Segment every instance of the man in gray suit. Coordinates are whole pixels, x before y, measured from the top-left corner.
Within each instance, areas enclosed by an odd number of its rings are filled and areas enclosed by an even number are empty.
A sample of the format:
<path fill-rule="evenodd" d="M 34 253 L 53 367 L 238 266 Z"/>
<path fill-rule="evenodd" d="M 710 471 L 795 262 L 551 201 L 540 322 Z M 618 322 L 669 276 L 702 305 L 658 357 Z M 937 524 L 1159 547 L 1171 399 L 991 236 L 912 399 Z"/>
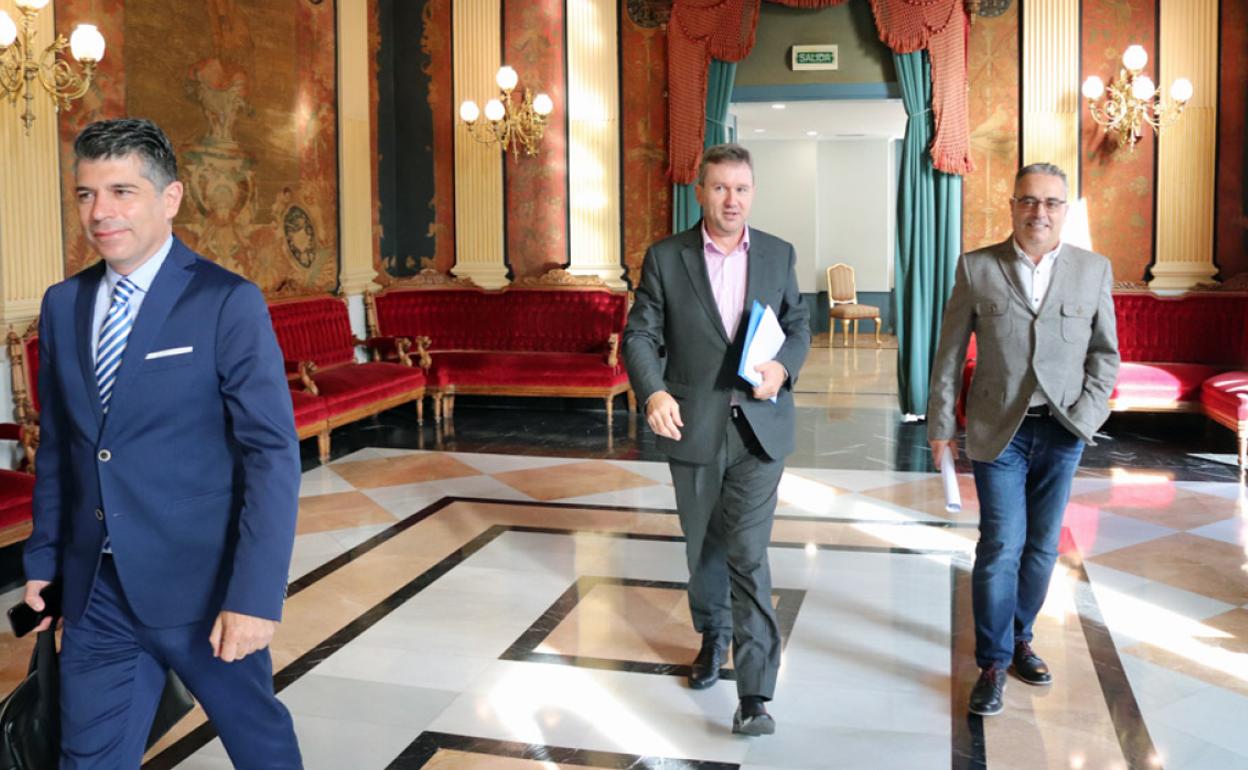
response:
<path fill-rule="evenodd" d="M 1007 669 L 1028 685 L 1051 685 L 1052 672 L 1032 648 L 1033 624 L 1045 598 L 1055 561 L 1063 515 L 1082 451 L 1108 416 L 1108 401 L 1119 367 L 1110 263 L 1102 256 L 1061 242 L 1068 190 L 1065 173 L 1053 164 L 1033 164 L 1018 171 L 1010 204 L 1014 231 L 1009 241 L 963 255 L 945 315 L 933 371 L 927 412 L 929 442 L 937 464 L 945 450 L 957 453 L 955 409 L 970 333 L 977 334 L 977 363 L 966 401 L 966 446 L 973 467 L 980 508 L 980 533 L 972 576 L 977 662 L 982 672 L 970 695 L 969 709 L 974 714 L 991 715 L 1001 712 Z"/>
<path fill-rule="evenodd" d="M 794 249 L 789 243 L 746 225 L 755 189 L 749 151 L 729 143 L 704 151 L 695 192 L 704 212 L 701 224 L 650 246 L 624 335 L 624 355 L 632 386 L 646 406 L 647 422 L 669 459 L 690 572 L 688 594 L 693 623 L 704 639 L 688 681 L 696 690 L 714 685 L 731 640 L 740 704 L 734 716 L 733 732 L 756 736 L 774 732 L 774 722 L 763 704 L 773 697 L 779 665 L 781 640 L 773 607 L 767 551 L 784 459 L 795 446 L 792 386 L 809 349 L 808 313 L 797 290 Z M 774 309 L 786 338 L 775 358 L 756 367 L 762 383 L 754 388 L 738 375 L 749 311 L 755 301 Z"/>

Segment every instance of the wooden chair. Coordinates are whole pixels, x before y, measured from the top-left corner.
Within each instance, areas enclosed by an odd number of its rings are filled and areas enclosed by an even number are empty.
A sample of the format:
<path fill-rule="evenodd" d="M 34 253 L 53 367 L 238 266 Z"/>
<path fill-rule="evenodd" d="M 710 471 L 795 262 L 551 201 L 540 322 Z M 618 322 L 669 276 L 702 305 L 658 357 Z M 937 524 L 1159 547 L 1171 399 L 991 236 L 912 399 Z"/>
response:
<path fill-rule="evenodd" d="M 38 369 L 39 340 L 38 335 L 38 318 L 20 335 L 10 328 L 7 335 L 7 346 L 10 362 L 12 391 L 19 434 L 18 438 L 24 455 L 23 467 L 33 472 L 39 434 Z"/>
<path fill-rule="evenodd" d="M 873 319 L 875 324 L 875 337 L 876 347 L 881 347 L 880 330 L 881 325 L 879 308 L 873 306 L 858 304 L 854 271 L 850 265 L 838 263 L 826 268 L 826 279 L 829 302 L 829 325 L 830 343 L 834 342 L 836 320 L 841 319 L 846 347 L 856 347 L 859 321 L 863 319 Z M 849 331 L 851 320 L 853 324 L 853 344 L 850 343 Z"/>

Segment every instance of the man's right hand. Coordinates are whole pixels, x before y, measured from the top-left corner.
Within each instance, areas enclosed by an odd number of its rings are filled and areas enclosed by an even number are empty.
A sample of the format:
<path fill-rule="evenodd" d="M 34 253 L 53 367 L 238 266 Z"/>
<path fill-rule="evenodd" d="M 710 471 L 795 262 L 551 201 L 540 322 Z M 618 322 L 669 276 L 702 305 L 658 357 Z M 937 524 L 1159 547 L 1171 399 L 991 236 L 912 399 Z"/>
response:
<path fill-rule="evenodd" d="M 936 439 L 929 441 L 933 459 L 933 463 L 938 470 L 940 468 L 941 458 L 947 447 L 952 454 L 953 458 L 957 459 L 958 453 L 957 439 L 941 440 Z"/>
<path fill-rule="evenodd" d="M 646 404 L 646 417 L 648 425 L 655 434 L 677 441 L 681 440 L 681 433 L 679 428 L 683 427 L 678 403 L 667 391 L 658 391 L 650 396 Z"/>
<path fill-rule="evenodd" d="M 45 603 L 40 594 L 42 590 L 50 584 L 50 581 L 36 580 L 31 580 L 26 583 L 23 601 L 35 611 L 40 612 L 45 609 Z M 37 632 L 45 631 L 50 628 L 54 618 L 46 617 L 33 629 Z"/>

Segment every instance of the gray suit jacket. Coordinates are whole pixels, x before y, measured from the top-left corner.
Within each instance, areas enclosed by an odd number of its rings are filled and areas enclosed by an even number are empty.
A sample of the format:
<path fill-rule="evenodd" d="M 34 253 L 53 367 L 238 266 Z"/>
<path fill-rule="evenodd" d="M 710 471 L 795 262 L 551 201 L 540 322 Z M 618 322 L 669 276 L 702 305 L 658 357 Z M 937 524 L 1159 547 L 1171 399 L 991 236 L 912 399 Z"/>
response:
<path fill-rule="evenodd" d="M 1089 444 L 1109 414 L 1108 401 L 1116 380 L 1119 359 L 1112 294 L 1112 270 L 1109 261 L 1101 255 L 1065 244 L 1057 256 L 1047 293 L 1037 312 L 1017 278 L 1011 239 L 997 245 L 963 255 L 958 266 L 955 285 L 944 315 L 939 345 L 932 372 L 927 413 L 929 439 L 953 439 L 956 429 L 955 405 L 961 387 L 962 371 L 970 334 L 976 332 L 977 362 L 967 399 L 967 454 L 974 460 L 989 462 L 1000 456 L 1022 422 L 1034 389 L 1040 386 L 1058 421 Z"/>
<path fill-rule="evenodd" d="M 810 345 L 809 315 L 798 290 L 795 271 L 795 252 L 791 244 L 751 227 L 747 285 L 743 314 L 735 340 L 728 339 L 709 283 L 700 223 L 693 228 L 660 241 L 648 250 L 624 335 L 623 352 L 632 387 L 644 404 L 656 391 L 666 390 L 678 401 L 684 425 L 680 442 L 658 437 L 658 448 L 676 460 L 702 464 L 713 460 L 722 442 L 730 415 L 730 396 L 736 390 L 740 405 L 764 451 L 773 459 L 781 459 L 794 450 L 794 404 L 791 390 Z M 752 398 L 752 387 L 737 374 L 748 322 L 748 312 L 755 300 L 774 309 L 787 338 L 776 358 L 790 375 L 774 403 Z"/>

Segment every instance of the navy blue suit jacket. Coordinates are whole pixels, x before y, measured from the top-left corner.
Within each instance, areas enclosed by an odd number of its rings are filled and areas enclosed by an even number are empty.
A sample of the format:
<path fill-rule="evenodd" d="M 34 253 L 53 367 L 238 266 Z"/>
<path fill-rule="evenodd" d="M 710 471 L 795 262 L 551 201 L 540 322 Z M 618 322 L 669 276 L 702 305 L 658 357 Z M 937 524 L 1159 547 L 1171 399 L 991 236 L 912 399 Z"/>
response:
<path fill-rule="evenodd" d="M 102 414 L 91 349 L 93 306 L 105 266 L 101 262 L 48 289 L 41 307 L 39 393 L 42 406 L 34 504 L 34 529 L 23 554 L 27 579 L 63 580 L 65 617 L 71 622 L 83 615 L 107 534 L 124 591 L 137 618 L 147 626 L 168 627 L 212 618 L 222 609 L 279 621 L 284 600 L 297 513 L 300 465 L 290 397 L 280 354 L 263 296 L 254 284 L 198 256 L 177 239 L 143 301 L 128 341 L 107 415 Z M 149 358 L 150 353 L 192 350 Z"/>

